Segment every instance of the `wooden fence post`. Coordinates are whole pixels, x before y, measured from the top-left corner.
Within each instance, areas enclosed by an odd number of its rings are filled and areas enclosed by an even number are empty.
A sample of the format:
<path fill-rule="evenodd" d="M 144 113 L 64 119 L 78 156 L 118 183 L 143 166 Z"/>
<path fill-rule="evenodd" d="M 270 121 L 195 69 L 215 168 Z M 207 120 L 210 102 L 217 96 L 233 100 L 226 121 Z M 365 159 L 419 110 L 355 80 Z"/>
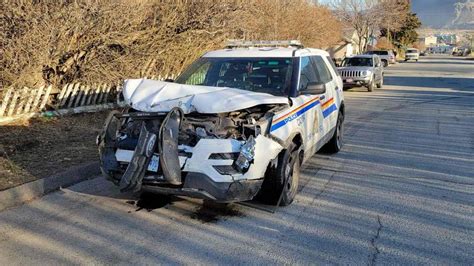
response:
<path fill-rule="evenodd" d="M 37 91 L 44 87 L 45 86 L 41 86 L 41 87 L 37 89 L 33 89 L 30 94 L 28 98 L 28 100 L 25 107 L 24 108 L 24 113 L 29 113 L 31 108 L 31 106 L 36 97 Z"/>
<path fill-rule="evenodd" d="M 11 101 L 7 115 L 8 116 L 12 116 L 14 112 L 16 106 L 17 100 L 20 94 L 18 90 L 15 90 L 15 91 L 13 95 L 12 101 Z"/>
<path fill-rule="evenodd" d="M 46 105 L 49 99 L 50 94 L 52 89 L 52 85 L 49 85 L 47 88 L 40 106 L 38 110 L 38 111 L 42 111 Z"/>
<path fill-rule="evenodd" d="M 38 109 L 41 98 L 42 95 L 44 90 L 44 86 L 41 86 L 38 90 L 35 98 L 33 103 L 31 107 L 32 112 L 34 112 L 38 111 Z"/>
<path fill-rule="evenodd" d="M 28 100 L 29 96 L 31 92 L 29 88 L 27 87 L 23 87 L 23 89 L 20 95 L 19 102 L 16 109 L 16 114 L 19 115 L 23 113 L 24 111 L 24 107 L 26 103 Z"/>
<path fill-rule="evenodd" d="M 65 86 L 61 92 L 59 98 L 60 104 L 59 102 L 58 108 L 61 108 L 65 106 L 70 94 L 71 93 L 73 88 L 75 84 L 74 83 L 70 83 L 66 85 Z"/>
<path fill-rule="evenodd" d="M 97 84 L 97 87 L 95 88 L 93 96 L 91 101 L 91 105 L 95 105 L 100 94 L 102 85 L 101 84 Z"/>
<path fill-rule="evenodd" d="M 79 106 L 83 106 L 86 105 L 88 96 L 89 96 L 90 88 L 90 87 L 88 84 L 84 89 L 83 96 L 79 105 Z"/>
<path fill-rule="evenodd" d="M 14 90 L 14 88 L 13 87 L 9 87 L 7 91 L 4 96 L 2 103 L 0 107 L 0 117 L 4 115 L 4 114 L 7 109 L 7 107 L 10 101 L 10 99 Z"/>
<path fill-rule="evenodd" d="M 113 85 L 111 84 L 110 84 L 106 87 L 105 91 L 104 95 L 103 95 L 101 103 L 105 103 L 103 104 L 107 103 L 108 97 L 109 99 L 109 94 L 111 90 Z"/>
<path fill-rule="evenodd" d="M 78 89 L 79 90 L 81 85 L 79 84 L 81 83 L 76 83 L 72 92 L 69 98 L 69 102 L 68 103 L 67 108 L 71 108 L 73 105 L 75 99 L 78 93 Z"/>
<path fill-rule="evenodd" d="M 84 95 L 85 85 L 81 85 L 77 94 L 76 97 L 74 104 L 74 107 L 78 107 L 82 97 L 84 97 Z"/>

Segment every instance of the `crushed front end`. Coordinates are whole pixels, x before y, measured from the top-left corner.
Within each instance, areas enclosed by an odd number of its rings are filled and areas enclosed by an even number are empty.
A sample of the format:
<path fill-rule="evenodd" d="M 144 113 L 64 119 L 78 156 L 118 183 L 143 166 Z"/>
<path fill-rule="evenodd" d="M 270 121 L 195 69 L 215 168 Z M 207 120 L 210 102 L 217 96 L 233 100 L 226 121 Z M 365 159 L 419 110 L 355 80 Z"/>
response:
<path fill-rule="evenodd" d="M 130 109 L 121 113 L 116 111 L 109 115 L 105 127 L 98 139 L 102 173 L 110 180 L 119 186 L 122 191 L 146 191 L 165 194 L 183 195 L 222 202 L 243 201 L 251 199 L 259 192 L 268 165 L 277 158 L 283 146 L 268 135 L 270 123 L 275 111 L 281 109 L 282 105 L 261 105 L 243 110 L 216 114 L 203 114 L 195 112 L 185 114 L 181 109 L 176 107 L 167 112 L 140 112 Z"/>

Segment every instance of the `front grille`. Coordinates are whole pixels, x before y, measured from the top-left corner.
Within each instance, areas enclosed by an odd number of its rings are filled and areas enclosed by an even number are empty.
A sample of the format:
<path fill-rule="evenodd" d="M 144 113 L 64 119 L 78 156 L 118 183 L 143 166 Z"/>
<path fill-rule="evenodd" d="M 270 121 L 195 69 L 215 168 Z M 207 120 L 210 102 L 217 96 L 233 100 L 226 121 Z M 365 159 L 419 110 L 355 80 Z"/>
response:
<path fill-rule="evenodd" d="M 345 78 L 356 77 L 361 77 L 362 75 L 362 71 L 350 70 L 341 70 L 340 72 L 341 76 Z"/>

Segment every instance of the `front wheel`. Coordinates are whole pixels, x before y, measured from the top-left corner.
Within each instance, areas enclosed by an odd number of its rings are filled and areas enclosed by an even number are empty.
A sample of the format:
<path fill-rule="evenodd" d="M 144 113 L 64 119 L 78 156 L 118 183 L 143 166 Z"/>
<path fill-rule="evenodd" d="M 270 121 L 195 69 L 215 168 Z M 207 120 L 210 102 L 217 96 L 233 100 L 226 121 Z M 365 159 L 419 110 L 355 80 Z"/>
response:
<path fill-rule="evenodd" d="M 383 86 L 383 75 L 380 79 L 379 83 L 377 84 L 377 88 L 382 88 Z"/>
<path fill-rule="evenodd" d="M 264 181 L 257 197 L 259 199 L 268 204 L 277 204 L 280 199 L 280 206 L 287 206 L 292 203 L 296 195 L 299 183 L 300 167 L 299 150 L 293 142 L 288 148 L 279 155 L 277 168 L 268 168 Z"/>
<path fill-rule="evenodd" d="M 375 86 L 376 87 L 374 78 L 373 77 L 370 83 L 369 83 L 367 87 L 369 92 L 373 92 L 375 90 Z"/>

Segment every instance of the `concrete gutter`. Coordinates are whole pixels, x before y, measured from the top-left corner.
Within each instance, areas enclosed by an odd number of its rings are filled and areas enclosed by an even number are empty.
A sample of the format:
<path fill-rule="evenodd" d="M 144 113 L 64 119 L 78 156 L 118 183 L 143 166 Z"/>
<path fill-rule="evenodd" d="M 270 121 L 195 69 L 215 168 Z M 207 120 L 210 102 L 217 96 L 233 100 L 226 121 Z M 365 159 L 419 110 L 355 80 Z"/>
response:
<path fill-rule="evenodd" d="M 92 179 L 96 177 L 100 174 L 99 162 L 93 162 L 74 167 L 64 172 L 34 181 L 15 187 L 1 191 L 0 192 L 0 211 L 25 203 L 40 197 L 46 194 L 64 187 L 70 186 L 88 179 Z"/>

